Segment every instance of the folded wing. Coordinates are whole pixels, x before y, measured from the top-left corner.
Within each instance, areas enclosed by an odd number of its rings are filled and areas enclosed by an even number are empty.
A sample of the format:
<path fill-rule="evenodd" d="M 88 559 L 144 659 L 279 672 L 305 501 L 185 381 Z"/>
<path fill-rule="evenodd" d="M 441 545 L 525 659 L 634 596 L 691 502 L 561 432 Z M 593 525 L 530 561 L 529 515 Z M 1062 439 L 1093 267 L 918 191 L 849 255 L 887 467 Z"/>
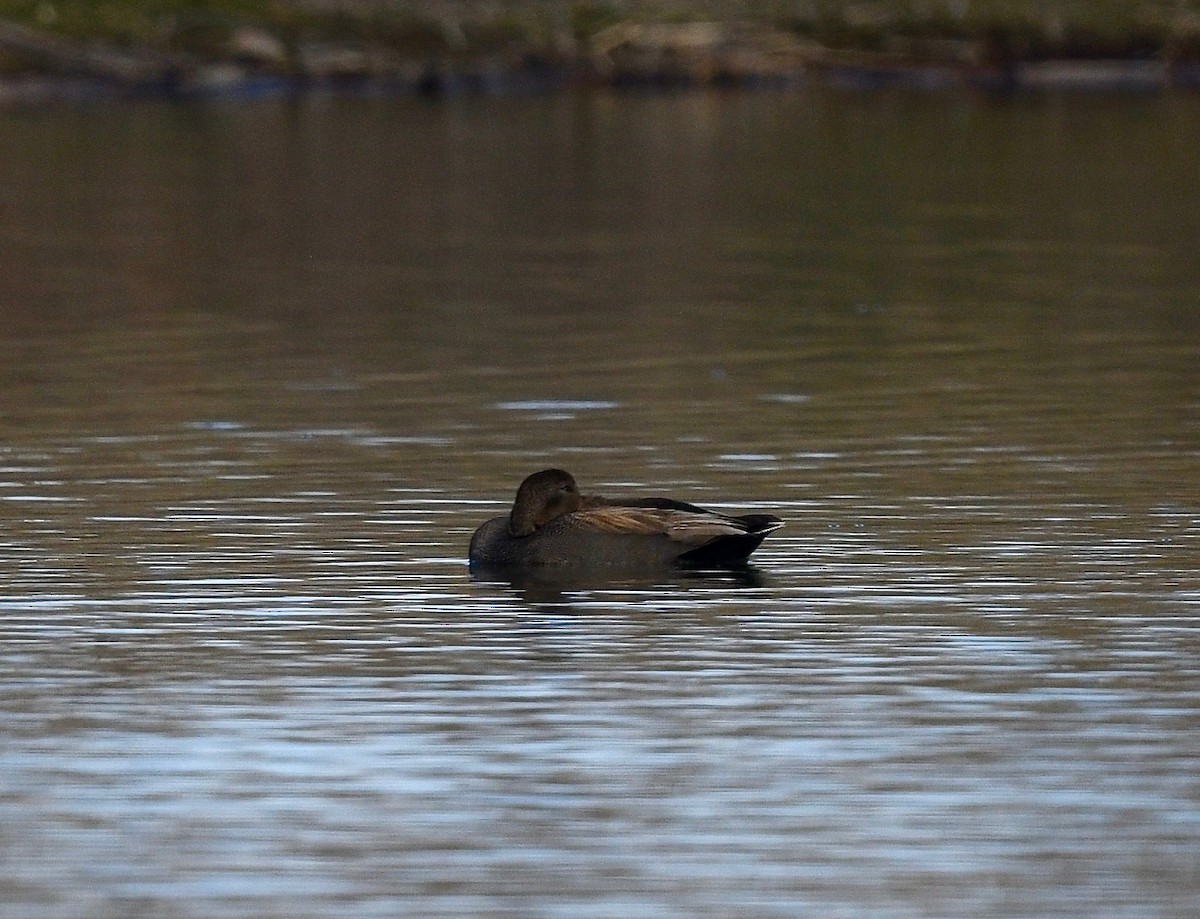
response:
<path fill-rule="evenodd" d="M 676 542 L 686 545 L 699 546 L 721 536 L 744 536 L 749 531 L 739 520 L 712 513 L 667 508 L 619 506 L 589 506 L 575 513 L 578 521 L 595 530 L 617 534 L 664 535 Z"/>

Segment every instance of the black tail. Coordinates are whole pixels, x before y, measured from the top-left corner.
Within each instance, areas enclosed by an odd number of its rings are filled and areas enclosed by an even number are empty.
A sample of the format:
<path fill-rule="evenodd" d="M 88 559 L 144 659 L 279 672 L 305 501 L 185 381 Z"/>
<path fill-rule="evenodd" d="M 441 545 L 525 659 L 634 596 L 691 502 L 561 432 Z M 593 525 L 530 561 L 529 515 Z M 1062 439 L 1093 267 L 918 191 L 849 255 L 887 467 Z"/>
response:
<path fill-rule="evenodd" d="M 726 568 L 743 566 L 767 536 L 784 525 L 784 521 L 774 515 L 764 514 L 753 514 L 731 518 L 744 525 L 747 531 L 745 535 L 721 536 L 678 557 L 677 564 L 689 568 Z"/>

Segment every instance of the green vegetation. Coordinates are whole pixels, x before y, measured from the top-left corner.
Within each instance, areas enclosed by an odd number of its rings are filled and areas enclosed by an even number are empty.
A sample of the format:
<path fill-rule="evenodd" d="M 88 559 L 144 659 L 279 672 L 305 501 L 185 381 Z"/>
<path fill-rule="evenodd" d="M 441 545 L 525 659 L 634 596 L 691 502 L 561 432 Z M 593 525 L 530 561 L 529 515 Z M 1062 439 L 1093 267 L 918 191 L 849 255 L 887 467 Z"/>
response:
<path fill-rule="evenodd" d="M 0 0 L 0 18 L 74 38 L 93 38 L 126 43 L 152 42 L 160 34 L 164 24 L 180 18 L 224 17 L 253 21 L 271 17 L 275 4 L 258 0 Z"/>
<path fill-rule="evenodd" d="M 122 45 L 202 52 L 214 50 L 240 25 L 264 28 L 286 41 L 310 37 L 327 41 L 380 41 L 403 48 L 412 47 L 423 49 L 441 44 L 442 38 L 437 24 L 404 11 L 403 5 L 365 5 L 353 11 L 336 4 L 304 4 L 283 0 L 0 0 L 0 18 L 76 40 L 96 40 Z"/>
<path fill-rule="evenodd" d="M 893 0 L 854 3 L 814 0 L 803 13 L 780 17 L 795 31 L 831 47 L 878 51 L 897 39 L 980 41 L 1015 58 L 1153 57 L 1196 48 L 1200 32 L 1200 3 L 1190 0 L 990 0 L 948 0 L 932 2 Z"/>

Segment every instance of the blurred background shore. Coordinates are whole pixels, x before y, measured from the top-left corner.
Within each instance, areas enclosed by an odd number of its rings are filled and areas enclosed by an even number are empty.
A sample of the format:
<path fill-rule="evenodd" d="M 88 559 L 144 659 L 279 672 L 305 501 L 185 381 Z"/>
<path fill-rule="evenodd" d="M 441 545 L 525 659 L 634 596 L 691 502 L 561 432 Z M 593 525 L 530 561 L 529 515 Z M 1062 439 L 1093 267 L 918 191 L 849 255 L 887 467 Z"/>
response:
<path fill-rule="evenodd" d="M 923 88 L 959 87 L 1001 91 L 1056 89 L 1143 91 L 1200 87 L 1200 3 L 1195 0 L 1054 0 L 1034 3 L 993 0 L 746 0 L 742 2 L 573 2 L 557 0 L 0 0 L 0 103 L 114 95 L 255 95 L 328 89 L 384 93 L 522 93 L 593 87 L 787 86 L 795 83 L 824 82 L 866 88 L 898 84 Z"/>

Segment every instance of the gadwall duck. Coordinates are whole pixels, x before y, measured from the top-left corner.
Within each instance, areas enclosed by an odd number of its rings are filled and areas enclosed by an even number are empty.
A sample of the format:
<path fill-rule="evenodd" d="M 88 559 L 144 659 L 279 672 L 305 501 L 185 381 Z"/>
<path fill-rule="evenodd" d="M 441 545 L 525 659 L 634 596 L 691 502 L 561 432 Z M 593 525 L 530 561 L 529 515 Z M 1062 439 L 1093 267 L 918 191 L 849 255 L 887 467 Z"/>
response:
<path fill-rule="evenodd" d="M 742 565 L 768 534 L 783 526 L 781 518 L 768 514 L 729 516 L 675 500 L 663 498 L 616 500 L 581 495 L 572 475 L 560 469 L 547 469 L 529 476 L 519 486 L 511 513 L 488 520 L 473 533 L 468 554 L 472 565 L 502 567 L 569 565 L 593 567 L 651 567 L 724 568 Z"/>

